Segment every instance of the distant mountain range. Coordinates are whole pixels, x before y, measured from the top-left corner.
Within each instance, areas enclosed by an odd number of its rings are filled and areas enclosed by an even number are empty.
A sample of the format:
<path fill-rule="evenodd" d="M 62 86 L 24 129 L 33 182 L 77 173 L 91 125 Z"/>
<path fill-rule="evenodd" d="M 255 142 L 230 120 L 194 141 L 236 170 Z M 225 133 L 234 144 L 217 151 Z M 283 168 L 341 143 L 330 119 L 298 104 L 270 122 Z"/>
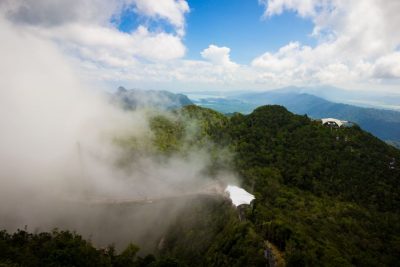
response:
<path fill-rule="evenodd" d="M 274 92 L 284 93 L 301 94 L 307 94 L 319 97 L 332 102 L 348 104 L 363 107 L 382 109 L 388 109 L 400 111 L 400 94 L 385 92 L 385 93 L 377 91 L 361 91 L 347 90 L 331 86 L 324 86 L 302 87 L 290 86 L 288 87 L 281 88 L 271 91 Z M 235 97 L 244 93 L 235 94 L 235 93 L 230 96 Z"/>
<path fill-rule="evenodd" d="M 120 86 L 112 96 L 112 101 L 128 110 L 146 107 L 155 107 L 163 109 L 173 109 L 194 104 L 201 106 L 210 108 L 226 114 L 231 113 L 238 112 L 246 114 L 250 113 L 257 107 L 268 104 L 285 106 L 291 112 L 302 115 L 306 114 L 310 117 L 316 119 L 331 117 L 356 123 L 362 128 L 383 140 L 395 146 L 400 147 L 400 111 L 373 108 L 361 107 L 353 105 L 333 102 L 321 97 L 306 92 L 314 92 L 319 95 L 323 95 L 331 99 L 345 97 L 346 95 L 355 97 L 354 93 L 345 90 L 332 87 L 325 90 L 311 89 L 295 87 L 288 87 L 276 90 L 263 92 L 242 93 L 232 94 L 223 98 L 217 94 L 215 96 L 205 93 L 203 99 L 200 93 L 197 93 L 195 99 L 191 100 L 184 94 L 177 94 L 166 91 L 146 90 L 133 89 L 128 90 Z"/>
<path fill-rule="evenodd" d="M 222 98 L 199 98 L 195 103 L 199 105 L 217 110 L 224 113 L 240 112 L 245 114 L 249 113 L 258 106 L 269 104 L 275 104 L 284 106 L 290 111 L 301 115 L 306 114 L 310 117 L 315 119 L 331 117 L 343 120 L 354 122 L 367 131 L 387 142 L 400 147 L 400 111 L 361 107 L 347 104 L 332 102 L 317 96 L 303 92 L 301 88 L 294 87 L 284 88 L 285 89 L 264 92 L 244 93 Z"/>
<path fill-rule="evenodd" d="M 176 94 L 166 91 L 147 90 L 133 89 L 126 89 L 123 87 L 119 87 L 115 93 L 111 97 L 113 102 L 121 106 L 125 109 L 129 110 L 133 110 L 137 108 L 150 107 L 156 107 L 160 109 L 173 109 L 194 104 L 186 95 L 182 94 Z"/>

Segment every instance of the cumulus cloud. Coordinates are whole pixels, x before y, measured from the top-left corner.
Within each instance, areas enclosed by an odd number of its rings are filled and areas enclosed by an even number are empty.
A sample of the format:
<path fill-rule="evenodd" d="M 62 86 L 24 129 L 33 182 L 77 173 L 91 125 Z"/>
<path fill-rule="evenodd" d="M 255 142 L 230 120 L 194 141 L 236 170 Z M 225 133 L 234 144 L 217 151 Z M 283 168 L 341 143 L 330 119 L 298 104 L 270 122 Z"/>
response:
<path fill-rule="evenodd" d="M 259 0 L 259 3 L 264 5 L 266 8 L 264 16 L 267 16 L 278 15 L 282 13 L 286 10 L 298 11 L 299 15 L 300 15 L 304 17 L 314 15 L 316 12 L 317 1 L 311 0 Z"/>
<path fill-rule="evenodd" d="M 93 0 L 82 1 L 76 0 L 57 0 L 53 1 L 49 0 L 4 0 L 1 4 L 6 10 L 7 17 L 16 22 L 23 23 L 47 26 L 53 26 L 73 22 L 109 24 L 112 17 L 117 18 L 124 9 L 133 10 L 139 15 L 156 19 L 164 19 L 172 25 L 183 31 L 185 24 L 185 14 L 190 11 L 188 3 L 184 0 L 165 0 L 161 1 L 153 0 Z"/>
<path fill-rule="evenodd" d="M 184 32 L 185 20 L 184 15 L 190 11 L 188 3 L 184 0 L 166 0 L 162 1 L 156 0 L 133 0 L 135 4 L 135 7 L 139 14 L 143 14 L 149 17 L 153 17 L 166 19 L 168 21 L 178 29 L 178 34 L 183 36 Z"/>
<path fill-rule="evenodd" d="M 182 41 L 185 23 L 185 13 L 190 12 L 187 2 L 183 0 L 157 1 L 125 0 L 96 0 L 82 1 L 74 0 L 70 1 L 62 0 L 53 1 L 45 0 L 18 0 L 14 1 L 6 0 L 0 6 L 3 15 L 20 28 L 26 31 L 30 31 L 40 35 L 44 38 L 55 41 L 74 57 L 111 67 L 125 67 L 133 64 L 138 60 L 164 61 L 183 57 L 186 49 Z M 130 33 L 121 32 L 112 21 L 117 21 L 124 10 L 133 10 L 140 16 L 147 17 L 155 20 L 164 19 L 176 29 L 176 33 L 170 33 L 160 30 L 152 32 L 145 25 L 140 25 Z"/>
<path fill-rule="evenodd" d="M 191 10 L 186 0 L 165 0 L 161 1 L 145 0 L 104 0 L 74 1 L 60 0 L 55 1 L 43 0 L 7 0 L 0 3 L 0 10 L 3 16 L 21 32 L 35 35 L 43 40 L 52 42 L 62 49 L 75 64 L 80 73 L 97 83 L 131 84 L 156 83 L 163 84 L 196 83 L 200 85 L 215 84 L 219 86 L 233 86 L 238 82 L 242 84 L 247 78 L 237 74 L 238 71 L 243 72 L 230 58 L 230 48 L 211 45 L 202 52 L 203 60 L 191 60 L 183 59 L 186 49 L 183 41 L 185 30 L 185 15 Z M 141 18 L 160 21 L 159 26 L 155 31 L 150 30 L 145 23 L 129 32 L 122 32 L 116 27 L 123 11 L 134 12 Z M 166 31 L 162 30 L 165 23 L 170 24 L 175 32 Z"/>
<path fill-rule="evenodd" d="M 294 11 L 303 18 L 312 20 L 315 26 L 311 35 L 319 41 L 315 47 L 311 47 L 294 42 L 283 47 L 276 53 L 267 52 L 253 60 L 252 65 L 256 67 L 263 68 L 270 73 L 283 72 L 283 77 L 292 81 L 297 78 L 306 82 L 316 82 L 329 83 L 335 79 L 357 82 L 374 82 L 378 78 L 388 77 L 399 78 L 395 60 L 397 54 L 396 50 L 400 44 L 400 35 L 396 33 L 396 28 L 400 23 L 398 12 L 400 12 L 400 2 L 395 0 L 384 1 L 380 0 L 351 1 L 333 0 L 309 0 L 305 1 L 289 0 L 261 0 L 260 3 L 266 6 L 264 17 L 268 18 L 280 14 L 286 10 Z"/>
<path fill-rule="evenodd" d="M 63 27 L 56 27 L 49 29 L 43 29 L 39 28 L 31 29 L 42 35 L 57 41 L 66 51 L 73 52 L 74 55 L 78 55 L 82 58 L 88 60 L 113 67 L 125 67 L 140 59 L 155 61 L 164 61 L 182 57 L 185 53 L 185 47 L 179 37 L 163 32 L 155 33 L 149 31 L 145 26 L 140 26 L 134 31 L 130 33 L 121 32 L 116 29 L 96 26 L 75 24 L 70 24 Z"/>
<path fill-rule="evenodd" d="M 397 61 L 400 44 L 400 35 L 396 34 L 400 19 L 400 2 L 396 0 L 373 0 L 355 1 L 333 0 L 259 0 L 260 4 L 265 7 L 264 22 L 287 11 L 295 12 L 303 19 L 312 21 L 314 26 L 309 35 L 317 40 L 316 45 L 309 45 L 293 40 L 275 51 L 266 51 L 253 59 L 249 64 L 238 64 L 230 58 L 231 49 L 211 44 L 201 52 L 202 60 L 190 60 L 185 58 L 186 48 L 184 43 L 186 23 L 186 15 L 191 11 L 188 2 L 183 0 L 90 0 L 86 1 L 48 0 L 0 0 L 0 13 L 22 33 L 26 32 L 53 43 L 62 48 L 82 74 L 95 82 L 111 84 L 115 86 L 122 84 L 155 88 L 157 86 L 177 90 L 190 87 L 203 88 L 263 88 L 297 84 L 302 85 L 324 83 L 342 86 L 349 84 L 369 84 L 380 85 L 393 84 L 394 80 L 400 79 Z M 133 12 L 141 23 L 129 32 L 121 32 L 117 26 L 124 12 Z M 148 19 L 156 23 L 157 27 L 148 27 Z"/>
<path fill-rule="evenodd" d="M 374 68 L 373 73 L 375 77 L 384 79 L 386 78 L 390 79 L 395 78 L 400 78 L 400 52 L 394 52 L 392 53 L 379 58 L 374 66 Z"/>
<path fill-rule="evenodd" d="M 195 60 L 181 59 L 165 61 L 156 61 L 143 63 L 139 61 L 122 68 L 100 68 L 95 64 L 86 65 L 84 71 L 86 76 L 97 77 L 95 78 L 113 82 L 118 86 L 122 80 L 126 84 L 134 84 L 134 86 L 153 88 L 161 88 L 169 90 L 177 90 L 177 88 L 185 88 L 185 90 L 192 90 L 204 89 L 204 86 L 210 86 L 211 84 L 219 88 L 233 89 L 246 87 L 250 83 L 254 81 L 254 73 L 249 67 L 232 62 L 229 57 L 229 48 L 223 48 L 219 52 L 219 47 L 215 47 L 217 52 L 207 48 L 203 50 L 203 54 L 207 57 L 202 60 Z"/>
<path fill-rule="evenodd" d="M 300 47 L 300 44 L 297 42 L 293 42 L 281 48 L 280 48 L 278 52 L 274 53 L 267 52 L 261 56 L 257 58 L 252 61 L 252 66 L 262 68 L 268 70 L 272 72 L 280 72 L 288 69 L 292 69 L 298 65 L 302 59 L 302 55 L 303 51 L 311 49 L 308 47 Z"/>
<path fill-rule="evenodd" d="M 238 65 L 230 60 L 230 48 L 226 47 L 219 47 L 215 45 L 211 44 L 208 48 L 204 49 L 201 53 L 201 56 L 205 59 L 216 65 L 219 65 L 228 68 L 234 68 L 238 66 Z"/>
<path fill-rule="evenodd" d="M 129 6 L 130 0 L 111 0 L 107 1 L 101 0 L 89 0 L 85 1 L 73 0 L 68 1 L 64 0 L 35 0 L 4 0 L 0 5 L 7 18 L 16 23 L 34 25 L 45 27 L 59 26 L 64 24 L 73 23 L 95 24 L 108 25 L 111 17 L 116 16 L 121 12 L 123 8 Z"/>

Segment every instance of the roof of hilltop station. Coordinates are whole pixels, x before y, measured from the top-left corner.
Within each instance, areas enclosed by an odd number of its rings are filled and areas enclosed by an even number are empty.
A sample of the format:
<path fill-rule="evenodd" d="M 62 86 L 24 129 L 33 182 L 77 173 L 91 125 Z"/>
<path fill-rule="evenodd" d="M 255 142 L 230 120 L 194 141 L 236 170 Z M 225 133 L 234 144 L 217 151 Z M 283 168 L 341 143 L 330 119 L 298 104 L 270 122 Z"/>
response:
<path fill-rule="evenodd" d="M 333 118 L 323 118 L 322 120 L 321 118 L 322 124 L 324 124 L 328 122 L 334 122 L 340 127 L 344 124 L 349 123 L 346 121 L 344 121 Z"/>
<path fill-rule="evenodd" d="M 245 204 L 249 205 L 251 202 L 251 201 L 255 199 L 254 195 L 251 194 L 246 191 L 238 186 L 228 185 L 225 190 L 225 192 L 229 193 L 229 196 L 232 202 L 236 207 L 240 205 Z"/>

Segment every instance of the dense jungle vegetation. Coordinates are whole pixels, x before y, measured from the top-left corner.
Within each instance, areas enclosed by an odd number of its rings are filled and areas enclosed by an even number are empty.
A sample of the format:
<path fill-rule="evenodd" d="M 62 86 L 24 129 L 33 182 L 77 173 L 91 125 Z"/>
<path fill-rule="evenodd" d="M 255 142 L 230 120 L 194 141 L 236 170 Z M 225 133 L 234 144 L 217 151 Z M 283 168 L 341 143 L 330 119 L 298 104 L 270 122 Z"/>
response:
<path fill-rule="evenodd" d="M 239 220 L 237 211 L 227 199 L 207 197 L 190 200 L 192 209 L 187 209 L 178 217 L 154 255 L 138 256 L 138 247 L 131 245 L 119 254 L 111 247 L 98 249 L 75 233 L 65 231 L 31 234 L 22 230 L 12 234 L 0 231 L 0 266 L 266 266 L 267 262 L 264 256 L 266 244 L 273 244 L 275 257 L 282 256 L 287 266 L 396 266 L 400 260 L 400 151 L 363 131 L 357 125 L 347 128 L 329 128 L 305 116 L 295 115 L 280 106 L 261 106 L 248 115 L 236 114 L 228 117 L 212 110 L 193 106 L 187 106 L 174 112 L 175 116 L 157 115 L 152 118 L 151 124 L 154 134 L 151 141 L 158 147 L 156 153 L 167 155 L 177 153 L 185 154 L 194 147 L 208 151 L 212 158 L 208 172 L 211 176 L 226 169 L 233 169 L 241 178 L 243 187 L 257 197 L 251 205 L 241 208 L 245 219 Z"/>

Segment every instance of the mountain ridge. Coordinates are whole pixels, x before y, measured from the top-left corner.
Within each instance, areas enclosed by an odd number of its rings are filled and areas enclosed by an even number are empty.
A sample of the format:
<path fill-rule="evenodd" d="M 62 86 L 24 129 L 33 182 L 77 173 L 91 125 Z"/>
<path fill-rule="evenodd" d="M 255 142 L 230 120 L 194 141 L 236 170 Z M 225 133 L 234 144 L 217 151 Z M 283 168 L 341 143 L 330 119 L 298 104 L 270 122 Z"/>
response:
<path fill-rule="evenodd" d="M 201 106 L 212 108 L 224 113 L 229 113 L 240 112 L 249 113 L 258 106 L 269 104 L 276 104 L 285 106 L 288 110 L 301 115 L 306 114 L 314 119 L 318 119 L 330 117 L 354 122 L 364 129 L 385 141 L 393 144 L 398 145 L 400 141 L 400 112 L 393 110 L 361 107 L 342 103 L 336 103 L 317 96 L 306 93 L 293 92 L 293 88 L 287 88 L 287 90 L 277 90 L 262 92 L 239 94 L 221 99 L 217 98 L 205 98 L 194 102 Z"/>

